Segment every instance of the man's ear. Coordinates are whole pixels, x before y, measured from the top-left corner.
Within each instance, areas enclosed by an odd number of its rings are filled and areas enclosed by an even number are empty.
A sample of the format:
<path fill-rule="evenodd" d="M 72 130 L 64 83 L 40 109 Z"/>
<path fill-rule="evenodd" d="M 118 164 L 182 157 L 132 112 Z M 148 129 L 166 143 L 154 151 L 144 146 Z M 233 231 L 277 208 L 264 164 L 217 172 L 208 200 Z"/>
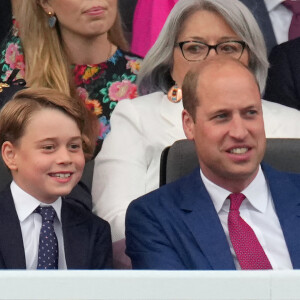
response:
<path fill-rule="evenodd" d="M 186 109 L 184 109 L 182 113 L 182 119 L 183 129 L 188 140 L 194 140 L 194 128 L 195 124 L 193 119 L 192 117 Z"/>
<path fill-rule="evenodd" d="M 7 141 L 3 143 L 2 148 L 2 157 L 4 162 L 9 169 L 13 171 L 14 170 L 16 171 L 17 169 L 16 156 L 16 149 L 14 145 L 11 142 Z"/>
<path fill-rule="evenodd" d="M 55 13 L 52 7 L 49 2 L 49 0 L 37 0 L 37 2 L 42 8 L 45 12 L 47 15 L 50 11 L 53 15 Z"/>

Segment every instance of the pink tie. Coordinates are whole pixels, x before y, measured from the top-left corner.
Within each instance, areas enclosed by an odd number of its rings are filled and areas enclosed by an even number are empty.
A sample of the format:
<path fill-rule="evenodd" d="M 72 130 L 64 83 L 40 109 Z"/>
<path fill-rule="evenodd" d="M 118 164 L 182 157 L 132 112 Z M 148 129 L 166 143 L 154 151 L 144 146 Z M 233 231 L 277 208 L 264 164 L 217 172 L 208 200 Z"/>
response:
<path fill-rule="evenodd" d="M 236 193 L 229 195 L 230 203 L 230 210 L 228 216 L 228 225 L 229 235 L 238 260 L 240 265 L 242 269 L 254 270 L 265 269 L 273 269 L 267 257 L 254 232 L 252 229 L 240 216 L 239 208 L 245 197 L 242 193 Z"/>
<path fill-rule="evenodd" d="M 293 12 L 293 15 L 291 23 L 289 30 L 289 40 L 296 39 L 294 38 L 300 37 L 300 1 L 296 0 L 285 0 L 282 4 Z"/>

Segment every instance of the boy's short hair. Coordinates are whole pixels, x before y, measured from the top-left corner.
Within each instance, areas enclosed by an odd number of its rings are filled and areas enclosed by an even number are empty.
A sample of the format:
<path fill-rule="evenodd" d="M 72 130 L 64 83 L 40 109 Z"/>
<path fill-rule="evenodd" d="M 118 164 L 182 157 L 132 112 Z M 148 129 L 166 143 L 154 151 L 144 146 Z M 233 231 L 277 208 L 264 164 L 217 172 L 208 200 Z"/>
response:
<path fill-rule="evenodd" d="M 87 109 L 82 101 L 78 98 L 72 98 L 65 94 L 53 89 L 45 88 L 28 88 L 16 93 L 12 99 L 5 104 L 0 113 L 0 145 L 2 146 L 5 141 L 9 141 L 13 144 L 17 144 L 19 140 L 24 134 L 27 125 L 34 113 L 44 108 L 56 109 L 63 112 L 75 121 L 82 135 L 83 149 L 86 159 L 90 159 L 93 155 L 96 142 L 96 132 L 94 126 L 93 127 L 95 118 Z"/>

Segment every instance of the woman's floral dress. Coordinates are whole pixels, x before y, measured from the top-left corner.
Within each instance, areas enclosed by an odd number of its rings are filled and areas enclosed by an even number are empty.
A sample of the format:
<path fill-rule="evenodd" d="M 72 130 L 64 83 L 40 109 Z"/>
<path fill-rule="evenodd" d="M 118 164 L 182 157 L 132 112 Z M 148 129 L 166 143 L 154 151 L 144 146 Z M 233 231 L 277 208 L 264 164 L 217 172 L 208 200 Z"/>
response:
<path fill-rule="evenodd" d="M 99 137 L 99 146 L 102 141 L 110 130 L 110 117 L 113 110 L 119 101 L 126 99 L 131 99 L 137 97 L 137 87 L 135 83 L 138 71 L 139 71 L 142 59 L 134 54 L 118 49 L 106 62 L 90 65 L 72 65 L 75 81 L 79 95 L 85 103 L 87 107 L 97 115 L 100 124 Z M 13 69 L 19 69 L 16 79 L 24 78 L 25 72 L 25 68 L 24 57 L 20 40 L 17 34 L 12 34 L 6 43 L 0 50 L 0 81 L 5 82 L 9 77 Z"/>

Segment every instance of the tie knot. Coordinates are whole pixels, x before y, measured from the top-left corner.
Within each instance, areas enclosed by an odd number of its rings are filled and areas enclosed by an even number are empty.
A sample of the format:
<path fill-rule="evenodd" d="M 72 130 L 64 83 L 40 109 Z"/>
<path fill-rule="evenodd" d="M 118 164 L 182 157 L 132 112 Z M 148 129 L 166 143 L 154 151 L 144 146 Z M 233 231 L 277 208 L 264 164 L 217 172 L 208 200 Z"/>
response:
<path fill-rule="evenodd" d="M 297 15 L 300 14 L 300 1 L 296 0 L 285 0 L 282 4 L 290 10 L 295 14 Z"/>
<path fill-rule="evenodd" d="M 48 221 L 53 222 L 55 217 L 56 213 L 53 207 L 52 206 L 48 206 L 42 207 L 40 206 L 36 208 L 34 212 L 38 213 L 40 214 L 42 218 L 42 222 Z"/>
<path fill-rule="evenodd" d="M 246 198 L 244 194 L 240 193 L 233 193 L 229 195 L 230 203 L 230 211 L 233 210 L 239 210 L 241 204 L 245 198 Z"/>

